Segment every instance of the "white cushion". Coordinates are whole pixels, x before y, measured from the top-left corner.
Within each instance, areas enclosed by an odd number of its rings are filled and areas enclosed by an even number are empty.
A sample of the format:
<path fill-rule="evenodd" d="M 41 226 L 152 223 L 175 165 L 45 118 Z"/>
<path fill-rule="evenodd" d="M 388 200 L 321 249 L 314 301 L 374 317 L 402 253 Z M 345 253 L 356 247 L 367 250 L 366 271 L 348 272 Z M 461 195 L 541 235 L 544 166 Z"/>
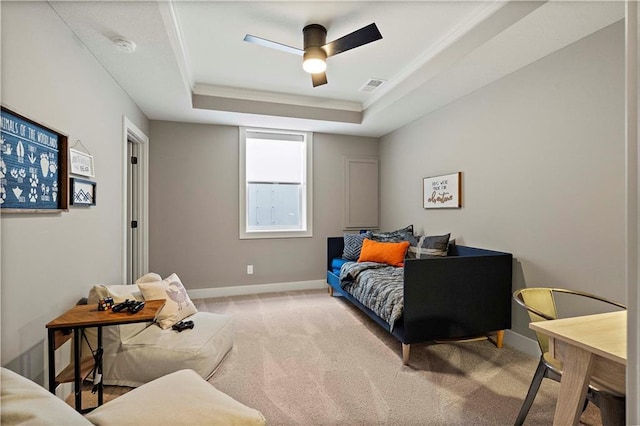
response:
<path fill-rule="evenodd" d="M 114 303 L 118 303 L 122 302 L 126 299 L 144 300 L 139 288 L 135 285 L 109 285 L 97 284 L 99 285 L 94 285 L 90 291 L 87 304 L 97 304 L 100 299 L 106 297 L 111 297 L 114 299 Z"/>
<path fill-rule="evenodd" d="M 178 277 L 175 273 L 161 281 L 149 282 L 141 282 L 137 284 L 146 300 L 161 299 L 165 299 L 166 303 L 156 317 L 156 321 L 161 328 L 166 329 L 171 328 L 174 324 L 191 315 L 197 312 L 196 307 L 190 299 L 185 288 Z"/>
<path fill-rule="evenodd" d="M 91 425 L 87 420 L 70 406 L 38 384 L 14 372 L 3 367 L 0 371 L 1 397 L 0 422 L 3 426 L 7 425 Z"/>
<path fill-rule="evenodd" d="M 145 283 L 148 282 L 152 282 L 161 281 L 162 279 L 160 275 L 156 273 L 147 273 L 141 277 L 136 280 L 135 284 Z"/>
<path fill-rule="evenodd" d="M 95 409 L 84 417 L 63 401 L 37 384 L 5 368 L 0 368 L 1 399 L 0 422 L 3 426 L 20 425 L 61 425 L 70 426 L 95 424 L 100 426 L 117 425 L 170 425 L 174 426 L 187 425 L 265 425 L 265 418 L 259 411 L 246 406 L 220 391 L 200 377 L 192 370 L 184 369 L 165 376 L 131 391 Z"/>
<path fill-rule="evenodd" d="M 193 369 L 204 378 L 210 377 L 233 345 L 235 330 L 230 316 L 205 312 L 198 312 L 188 318 L 194 321 L 194 328 L 180 332 L 170 329 L 164 330 L 152 323 L 141 323 L 103 327 L 103 380 L 106 385 L 115 385 L 136 387 L 169 373 L 186 368 Z M 132 299 L 143 300 L 142 295 L 137 285 L 97 285 L 91 289 L 88 300 L 90 304 L 97 303 L 101 297 L 111 296 L 116 300 Z M 94 350 L 96 346 L 96 328 L 85 329 Z M 83 340 L 83 356 L 91 353 Z"/>
<path fill-rule="evenodd" d="M 199 312 L 188 318 L 194 322 L 194 328 L 180 332 L 170 329 L 164 330 L 154 325 L 148 327 L 139 333 L 123 341 L 116 347 L 112 345 L 108 350 L 105 344 L 103 362 L 103 377 L 106 384 L 136 387 L 162 376 L 184 368 L 194 369 L 202 378 L 209 378 L 233 346 L 235 331 L 231 316 L 206 312 Z"/>
<path fill-rule="evenodd" d="M 122 425 L 225 425 L 265 425 L 265 417 L 258 411 L 248 407 L 220 391 L 209 383 L 203 380 L 193 371 L 187 369 L 172 373 L 131 391 L 115 399 L 87 414 L 87 419 L 97 426 Z"/>

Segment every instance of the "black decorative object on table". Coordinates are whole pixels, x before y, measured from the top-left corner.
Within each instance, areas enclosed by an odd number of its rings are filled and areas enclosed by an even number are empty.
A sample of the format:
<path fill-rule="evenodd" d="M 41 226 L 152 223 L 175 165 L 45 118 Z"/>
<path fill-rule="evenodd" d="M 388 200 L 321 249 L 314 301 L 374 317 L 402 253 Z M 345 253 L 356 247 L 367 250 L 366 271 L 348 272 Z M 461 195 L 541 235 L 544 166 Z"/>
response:
<path fill-rule="evenodd" d="M 127 309 L 130 313 L 134 314 L 140 311 L 145 305 L 145 301 L 139 301 L 126 299 L 125 301 L 115 305 L 111 308 L 113 312 L 119 312 L 125 309 Z"/>

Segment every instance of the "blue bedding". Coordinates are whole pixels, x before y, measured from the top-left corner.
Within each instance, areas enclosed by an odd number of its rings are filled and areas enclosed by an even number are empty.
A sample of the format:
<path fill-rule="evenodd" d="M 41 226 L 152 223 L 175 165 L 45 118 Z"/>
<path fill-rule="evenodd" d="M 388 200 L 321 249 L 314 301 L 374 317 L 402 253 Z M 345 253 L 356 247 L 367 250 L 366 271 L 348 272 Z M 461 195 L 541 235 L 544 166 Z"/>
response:
<path fill-rule="evenodd" d="M 341 258 L 333 258 L 331 264 L 331 270 L 335 275 L 339 276 L 342 266 L 343 265 L 349 261 L 345 259 Z"/>

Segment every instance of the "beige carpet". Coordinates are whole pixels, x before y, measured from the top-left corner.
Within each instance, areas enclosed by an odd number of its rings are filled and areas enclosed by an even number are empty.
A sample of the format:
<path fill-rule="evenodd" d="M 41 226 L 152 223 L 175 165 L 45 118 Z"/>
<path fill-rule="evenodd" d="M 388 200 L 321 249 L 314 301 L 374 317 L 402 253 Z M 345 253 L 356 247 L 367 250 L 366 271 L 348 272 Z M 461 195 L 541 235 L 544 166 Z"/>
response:
<path fill-rule="evenodd" d="M 488 341 L 431 345 L 412 345 L 410 366 L 402 365 L 400 343 L 344 299 L 331 296 L 320 290 L 199 300 L 198 309 L 232 314 L 237 328 L 236 343 L 231 354 L 211 381 L 215 386 L 246 404 L 262 411 L 271 425 L 450 425 L 513 424 L 525 395 L 538 360 L 508 347 L 499 350 Z M 545 379 L 527 419 L 527 424 L 551 424 L 559 385 Z M 598 409 L 590 404 L 582 419 L 585 424 L 599 424 Z"/>
<path fill-rule="evenodd" d="M 402 365 L 400 343 L 342 298 L 328 296 L 327 291 L 317 290 L 198 300 L 194 301 L 198 309 L 233 315 L 237 331 L 234 348 L 210 382 L 234 398 L 262 412 L 271 425 L 513 425 L 538 361 L 509 347 L 498 349 L 488 341 L 430 345 L 426 344 L 412 345 L 410 366 Z M 544 380 L 525 424 L 534 425 L 551 424 L 559 385 L 551 380 Z M 586 425 L 600 425 L 599 410 L 590 403 L 581 420 Z M 105 401 L 115 397 L 128 388 L 105 387 Z"/>

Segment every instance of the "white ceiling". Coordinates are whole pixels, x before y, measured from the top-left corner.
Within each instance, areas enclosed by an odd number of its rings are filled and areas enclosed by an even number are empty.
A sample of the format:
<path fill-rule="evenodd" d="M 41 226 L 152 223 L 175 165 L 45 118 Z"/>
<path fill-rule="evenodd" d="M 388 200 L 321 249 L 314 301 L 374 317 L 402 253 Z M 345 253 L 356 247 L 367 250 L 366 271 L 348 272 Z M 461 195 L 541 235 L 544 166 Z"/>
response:
<path fill-rule="evenodd" d="M 63 1 L 50 3 L 67 25 L 150 119 L 189 122 L 284 128 L 379 137 L 623 18 L 625 3 L 613 1 L 532 1 L 335 1 L 272 2 L 268 1 L 173 1 Z M 327 64 L 328 84 L 313 88 L 309 76 L 302 70 L 300 57 L 242 41 L 246 33 L 302 49 L 302 28 L 309 23 L 319 23 L 328 29 L 327 40 L 331 41 L 373 22 L 377 24 L 383 39 L 329 58 Z M 124 36 L 137 44 L 135 53 L 125 53 L 116 49 L 110 40 L 115 35 Z M 359 91 L 369 78 L 384 79 L 388 82 L 372 94 Z M 360 123 L 341 122 L 355 115 L 362 118 Z"/>

